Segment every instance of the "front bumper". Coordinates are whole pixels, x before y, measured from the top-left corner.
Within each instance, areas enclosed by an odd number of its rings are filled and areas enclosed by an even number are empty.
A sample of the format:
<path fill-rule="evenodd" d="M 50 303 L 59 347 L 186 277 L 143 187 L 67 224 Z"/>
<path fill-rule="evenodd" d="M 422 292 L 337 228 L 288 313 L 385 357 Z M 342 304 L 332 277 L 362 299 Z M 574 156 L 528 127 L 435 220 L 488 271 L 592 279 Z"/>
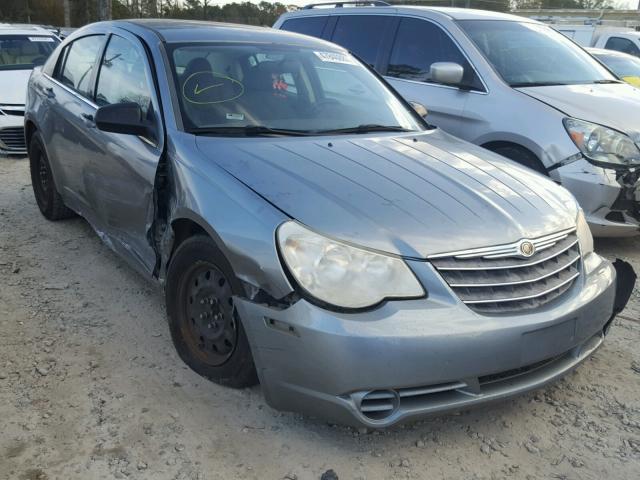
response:
<path fill-rule="evenodd" d="M 13 115 L 4 114 L 0 114 L 0 155 L 26 155 L 27 151 L 24 134 L 24 117 L 17 114 Z"/>
<path fill-rule="evenodd" d="M 626 170 L 621 172 L 596 166 L 590 163 L 585 158 L 568 164 L 558 168 L 553 175 L 559 182 L 573 194 L 584 211 L 594 237 L 626 237 L 640 235 L 640 171 Z"/>
<path fill-rule="evenodd" d="M 341 423 L 374 427 L 386 427 L 399 422 L 418 419 L 427 415 L 504 398 L 539 387 L 563 375 L 581 362 L 601 344 L 604 331 L 613 315 L 616 292 L 616 272 L 611 263 L 594 254 L 580 280 L 560 298 L 531 313 L 516 315 L 486 316 L 473 312 L 458 300 L 446 285 L 430 287 L 428 299 L 388 302 L 379 308 L 366 313 L 339 313 L 327 311 L 302 300 L 283 310 L 237 298 L 236 304 L 246 329 L 265 397 L 272 407 L 328 418 Z M 424 285 L 432 285 L 435 272 L 427 262 L 408 262 Z"/>

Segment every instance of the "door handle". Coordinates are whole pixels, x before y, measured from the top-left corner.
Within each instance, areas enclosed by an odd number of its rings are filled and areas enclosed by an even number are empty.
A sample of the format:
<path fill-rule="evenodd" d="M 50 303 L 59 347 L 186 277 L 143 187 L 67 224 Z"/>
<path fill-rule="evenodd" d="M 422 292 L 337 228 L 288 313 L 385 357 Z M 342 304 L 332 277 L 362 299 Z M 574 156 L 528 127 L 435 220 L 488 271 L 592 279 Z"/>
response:
<path fill-rule="evenodd" d="M 94 116 L 93 114 L 85 113 L 80 113 L 81 117 L 84 119 L 85 125 L 88 128 L 95 128 Z"/>
<path fill-rule="evenodd" d="M 53 98 L 55 97 L 55 93 L 54 92 L 53 87 L 45 87 L 45 95 L 49 98 Z"/>

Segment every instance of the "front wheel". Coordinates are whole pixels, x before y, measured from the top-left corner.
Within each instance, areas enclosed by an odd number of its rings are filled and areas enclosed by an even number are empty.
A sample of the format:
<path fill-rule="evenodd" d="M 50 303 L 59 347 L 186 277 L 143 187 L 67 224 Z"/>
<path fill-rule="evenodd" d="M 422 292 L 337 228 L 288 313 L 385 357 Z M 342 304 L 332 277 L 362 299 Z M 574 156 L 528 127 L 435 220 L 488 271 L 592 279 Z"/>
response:
<path fill-rule="evenodd" d="M 213 241 L 207 236 L 199 235 L 186 240 L 178 247 L 172 259 L 167 273 L 166 302 L 172 340 L 182 360 L 199 374 L 219 384 L 239 388 L 257 384 L 257 377 L 248 341 L 238 313 L 234 307 L 233 295 L 239 293 L 240 287 L 228 263 Z"/>

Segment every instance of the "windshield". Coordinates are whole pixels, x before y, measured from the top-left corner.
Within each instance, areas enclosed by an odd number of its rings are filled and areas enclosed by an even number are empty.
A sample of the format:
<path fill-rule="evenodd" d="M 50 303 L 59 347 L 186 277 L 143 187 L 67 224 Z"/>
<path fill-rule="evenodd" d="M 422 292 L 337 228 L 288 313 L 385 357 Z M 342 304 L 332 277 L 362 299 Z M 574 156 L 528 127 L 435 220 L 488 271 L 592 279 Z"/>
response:
<path fill-rule="evenodd" d="M 359 132 L 371 131 L 420 130 L 424 128 L 417 118 L 372 73 L 346 52 L 338 50 L 317 50 L 288 45 L 242 44 L 174 44 L 170 53 L 185 130 L 197 133 L 222 133 L 244 129 L 244 133 L 268 133 L 266 129 L 312 134 L 333 133 L 343 130 L 355 129 Z"/>
<path fill-rule="evenodd" d="M 594 56 L 600 60 L 606 65 L 618 76 L 622 78 L 631 77 L 640 77 L 640 58 L 628 56 L 601 54 L 595 54 Z"/>
<path fill-rule="evenodd" d="M 556 85 L 570 85 L 614 82 L 615 78 L 591 56 L 559 32 L 545 25 L 524 22 L 471 20 L 458 22 L 463 29 L 506 82 L 513 87 Z"/>
<path fill-rule="evenodd" d="M 59 42 L 54 36 L 32 35 L 0 35 L 0 70 L 30 70 L 43 64 L 58 44 Z"/>

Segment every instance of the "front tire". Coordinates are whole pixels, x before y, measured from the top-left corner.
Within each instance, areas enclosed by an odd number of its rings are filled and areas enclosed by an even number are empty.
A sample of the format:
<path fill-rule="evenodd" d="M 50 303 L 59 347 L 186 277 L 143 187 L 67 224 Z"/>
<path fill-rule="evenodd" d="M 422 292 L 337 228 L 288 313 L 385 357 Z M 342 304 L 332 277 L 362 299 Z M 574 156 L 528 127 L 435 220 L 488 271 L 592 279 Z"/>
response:
<path fill-rule="evenodd" d="M 185 240 L 175 251 L 168 270 L 165 295 L 172 339 L 180 357 L 191 368 L 199 374 L 219 384 L 236 388 L 248 387 L 258 382 L 256 371 L 245 331 L 233 303 L 233 295 L 240 293 L 241 287 L 227 261 L 210 237 L 198 235 Z"/>
<path fill-rule="evenodd" d="M 59 194 L 52 175 L 50 163 L 47 156 L 41 138 L 36 132 L 32 137 L 29 148 L 30 172 L 34 194 L 37 204 L 43 216 L 49 220 L 55 221 L 75 216 L 74 212 L 65 206 L 61 196 Z"/>

